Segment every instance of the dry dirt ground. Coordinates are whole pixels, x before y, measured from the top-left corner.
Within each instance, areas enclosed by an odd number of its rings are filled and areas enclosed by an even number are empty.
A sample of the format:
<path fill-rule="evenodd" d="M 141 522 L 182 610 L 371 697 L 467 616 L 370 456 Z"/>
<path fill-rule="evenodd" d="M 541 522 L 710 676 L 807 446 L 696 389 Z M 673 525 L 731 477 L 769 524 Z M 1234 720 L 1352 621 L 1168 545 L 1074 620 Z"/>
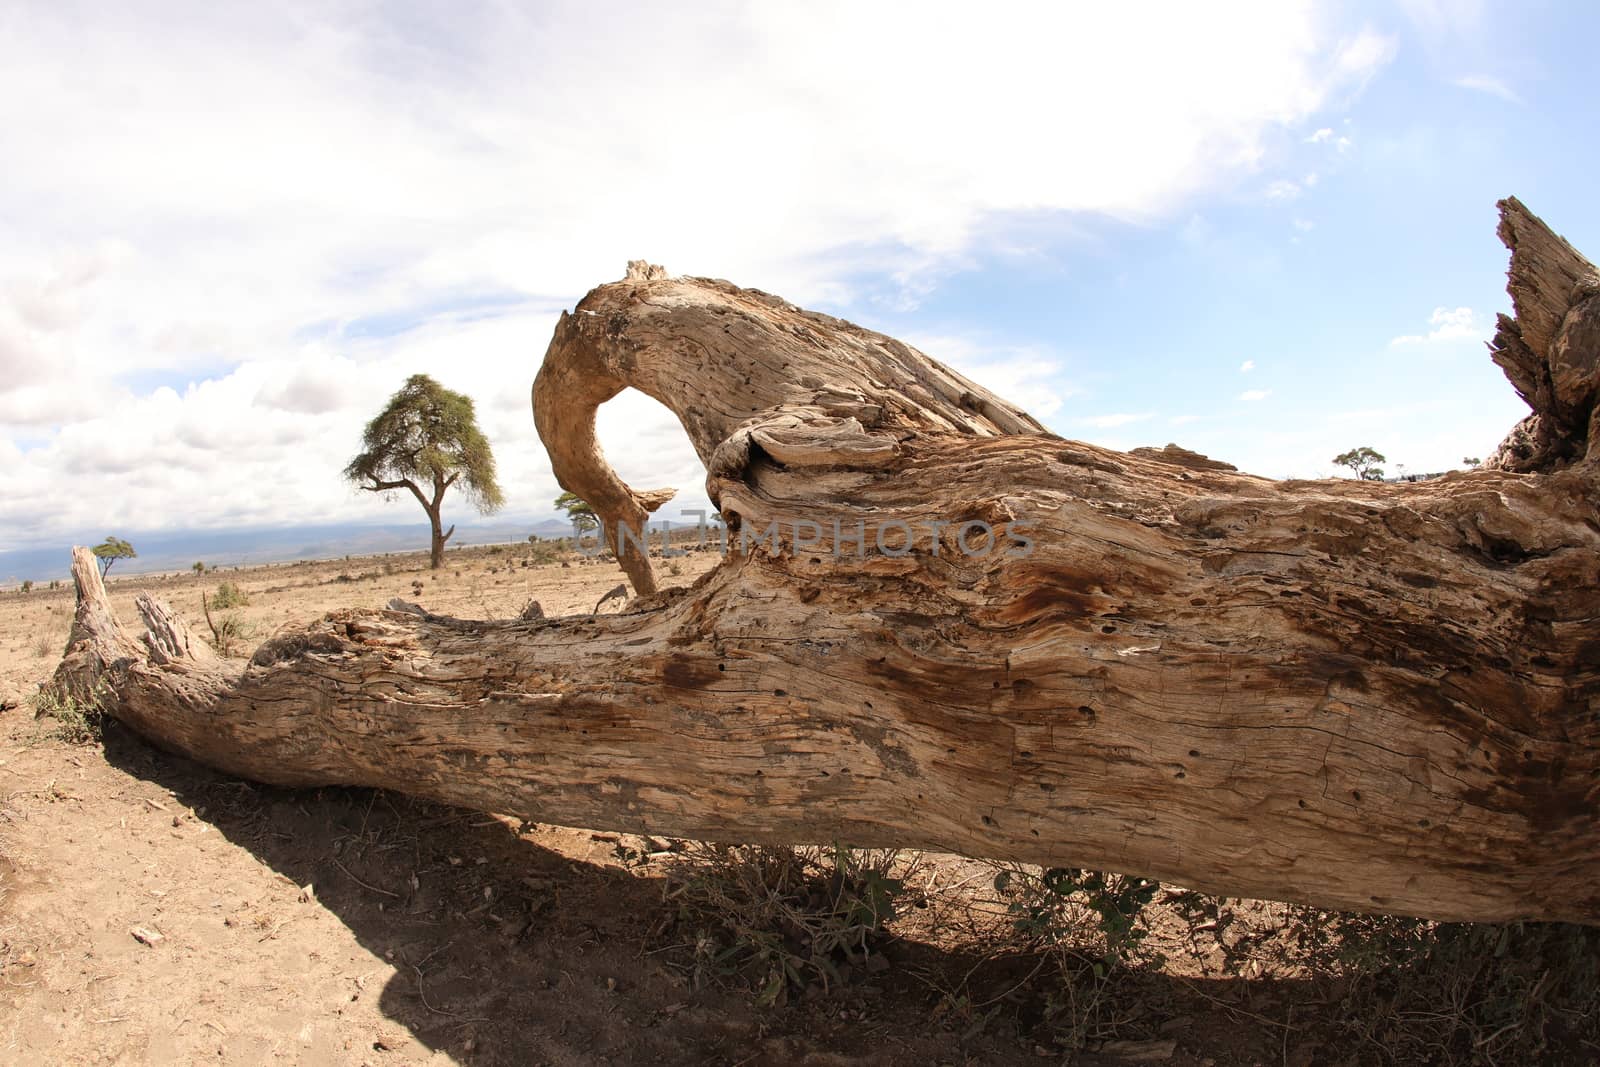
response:
<path fill-rule="evenodd" d="M 73 610 L 70 588 L 0 595 L 0 718 L 0 1063 L 603 1064 L 997 1064 L 1157 1062 L 1184 1065 L 1355 1063 L 1364 1058 L 1322 1051 L 1304 1022 L 1324 1005 L 1323 991 L 1280 963 L 1281 906 L 1227 901 L 1209 924 L 1173 919 L 1185 895 L 1167 890 L 1152 940 L 1169 958 L 1133 969 L 1114 1002 L 1088 1012 L 1118 1036 L 1077 1052 L 1041 1014 L 1047 980 L 1038 957 L 1006 949 L 1009 918 L 993 892 L 991 867 L 955 857 L 926 857 L 907 878 L 906 904 L 879 965 L 836 990 L 765 1007 L 738 980 L 694 981 L 693 933 L 662 898 L 681 845 L 529 823 L 358 789 L 279 790 L 229 778 L 158 751 L 109 722 L 102 743 L 70 744 L 27 701 L 60 657 Z M 340 607 L 379 607 L 395 595 L 457 617 L 509 617 L 535 597 L 551 615 L 589 611 L 621 578 L 613 564 L 524 564 L 527 546 L 454 550 L 437 573 L 419 556 L 376 557 L 157 578 L 110 576 L 113 604 L 129 621 L 135 592 L 153 590 L 194 620 L 224 579 L 245 592 L 242 618 L 244 655 L 274 630 Z M 665 584 L 687 583 L 716 562 L 711 554 L 687 557 Z"/>

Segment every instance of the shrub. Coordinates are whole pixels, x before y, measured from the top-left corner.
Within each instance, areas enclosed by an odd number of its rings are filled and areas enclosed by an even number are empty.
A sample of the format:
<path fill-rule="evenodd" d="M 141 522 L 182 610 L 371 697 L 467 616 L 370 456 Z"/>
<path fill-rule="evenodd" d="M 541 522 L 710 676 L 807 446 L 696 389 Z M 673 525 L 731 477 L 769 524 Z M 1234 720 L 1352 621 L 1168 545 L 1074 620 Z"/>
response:
<path fill-rule="evenodd" d="M 1600 1047 L 1600 929 L 1557 923 L 1438 923 L 1410 917 L 1321 912 L 1310 908 L 1291 909 L 1288 926 L 1316 973 L 1333 978 L 1344 988 L 1336 1018 L 1345 1038 L 1384 1051 L 1387 1063 L 1592 1063 L 1592 1050 Z"/>
<path fill-rule="evenodd" d="M 102 710 L 97 693 L 91 700 L 83 701 L 50 685 L 42 685 L 31 699 L 36 721 L 42 718 L 54 720 L 55 724 L 47 736 L 72 744 L 86 744 L 100 741 L 102 734 Z"/>
<path fill-rule="evenodd" d="M 211 600 L 211 606 L 220 610 L 224 610 L 244 606 L 249 603 L 249 598 L 236 584 L 230 581 L 223 581 L 216 589 Z"/>
<path fill-rule="evenodd" d="M 202 608 L 213 637 L 213 647 L 222 656 L 232 656 L 239 642 L 252 636 L 254 631 L 236 611 L 213 618 L 210 608 L 214 606 L 220 607 L 249 602 L 239 589 L 230 582 L 224 582 L 218 588 L 215 601 L 210 603 L 202 592 Z"/>
<path fill-rule="evenodd" d="M 254 630 L 236 611 L 220 616 L 214 621 L 208 619 L 214 637 L 213 645 L 217 652 L 225 657 L 234 655 L 240 642 L 253 636 Z"/>
<path fill-rule="evenodd" d="M 694 983 L 742 978 L 757 990 L 757 1002 L 771 1007 L 816 984 L 825 992 L 844 986 L 857 966 L 870 969 L 885 940 L 912 861 L 902 862 L 898 851 L 845 848 L 742 846 L 695 844 L 678 861 L 665 886 L 665 900 L 676 907 L 676 920 L 692 934 Z"/>
<path fill-rule="evenodd" d="M 1041 868 L 1018 864 L 1000 866 L 993 880 L 1014 933 L 1023 940 L 1025 951 L 1039 955 L 1034 991 L 1040 996 L 1043 1021 L 1054 1033 L 1054 1043 L 1079 1050 L 1090 1042 L 1124 1037 L 1130 1019 L 1118 991 L 1129 973 L 1126 965 L 1148 932 L 1143 913 L 1161 887 L 1158 883 L 1140 877 L 1068 868 Z"/>
<path fill-rule="evenodd" d="M 1068 868 L 1034 868 L 1022 865 L 1011 865 L 1001 868 L 994 878 L 994 887 L 1006 901 L 1015 931 L 1052 948 L 1065 947 L 1097 953 L 1109 965 L 1126 960 L 1149 931 L 1140 922 L 1141 914 L 1160 888 L 1158 883 L 1141 877 Z"/>
<path fill-rule="evenodd" d="M 530 541 L 528 560 L 537 564 L 553 563 L 559 559 L 563 548 L 559 542 L 547 541 Z"/>

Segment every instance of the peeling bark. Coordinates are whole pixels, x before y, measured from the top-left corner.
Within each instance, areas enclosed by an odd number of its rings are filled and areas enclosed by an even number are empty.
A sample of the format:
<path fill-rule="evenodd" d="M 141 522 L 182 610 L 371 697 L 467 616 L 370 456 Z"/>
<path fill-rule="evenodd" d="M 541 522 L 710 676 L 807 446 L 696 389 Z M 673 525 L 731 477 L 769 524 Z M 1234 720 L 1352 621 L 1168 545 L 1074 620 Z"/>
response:
<path fill-rule="evenodd" d="M 75 549 L 78 614 L 58 683 L 82 693 L 98 685 L 108 711 L 153 741 L 235 774 L 286 785 L 359 784 L 570 825 L 728 840 L 930 847 L 980 856 L 1133 872 L 1214 892 L 1463 920 L 1550 919 L 1600 923 L 1600 523 L 1596 508 L 1593 269 L 1514 200 L 1502 203 L 1517 320 L 1503 320 L 1494 354 L 1541 420 L 1532 447 L 1498 466 L 1421 483 L 1266 481 L 1176 447 L 1123 454 L 1055 437 L 1018 409 L 904 344 L 756 291 L 631 263 L 628 279 L 597 288 L 560 322 L 532 391 L 535 419 L 561 485 L 589 501 L 609 529 L 640 528 L 661 497 L 631 489 L 607 465 L 593 434 L 595 409 L 626 387 L 648 393 L 676 413 L 702 460 L 734 543 L 725 562 L 690 588 L 657 592 L 648 559 L 619 537 L 618 558 L 639 596 L 619 615 L 480 622 L 347 610 L 263 646 L 247 664 L 218 659 L 160 602 L 139 598 L 148 634 L 137 641 L 112 618 L 90 555 Z"/>

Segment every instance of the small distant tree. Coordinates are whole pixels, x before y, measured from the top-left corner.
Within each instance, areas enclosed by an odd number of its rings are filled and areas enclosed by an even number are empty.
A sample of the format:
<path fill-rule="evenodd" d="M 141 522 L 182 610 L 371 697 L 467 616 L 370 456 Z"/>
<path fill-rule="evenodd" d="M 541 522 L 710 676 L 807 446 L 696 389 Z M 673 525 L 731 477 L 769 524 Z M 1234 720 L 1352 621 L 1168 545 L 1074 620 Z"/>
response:
<path fill-rule="evenodd" d="M 200 561 L 197 561 L 192 564 L 192 569 L 195 574 L 202 575 L 205 573 L 206 568 L 204 563 Z"/>
<path fill-rule="evenodd" d="M 1364 480 L 1381 481 L 1385 475 L 1381 465 L 1386 462 L 1386 457 L 1369 446 L 1362 446 L 1345 452 L 1333 458 L 1332 462 L 1337 465 L 1350 468 L 1357 479 Z"/>
<path fill-rule="evenodd" d="M 400 489 L 409 490 L 423 506 L 431 524 L 431 568 L 438 569 L 442 565 L 444 546 L 456 528 L 442 529 L 442 501 L 450 487 L 460 484 L 480 513 L 489 514 L 504 504 L 489 442 L 477 425 L 472 399 L 443 387 L 425 374 L 411 376 L 363 431 L 363 450 L 345 467 L 344 477 L 364 490 L 385 493 Z"/>
<path fill-rule="evenodd" d="M 93 554 L 100 560 L 102 578 L 107 572 L 116 560 L 136 557 L 137 553 L 131 544 L 125 540 L 113 536 L 109 536 L 104 542 L 92 549 Z"/>
<path fill-rule="evenodd" d="M 1469 468 L 1475 468 L 1481 465 L 1482 459 L 1478 457 L 1463 457 L 1462 463 Z"/>
<path fill-rule="evenodd" d="M 33 580 L 24 580 L 20 586 L 20 592 L 24 594 L 30 593 L 33 587 Z"/>
<path fill-rule="evenodd" d="M 564 492 L 555 499 L 555 506 L 566 513 L 576 532 L 580 535 L 599 528 L 599 518 L 588 503 L 571 492 Z"/>

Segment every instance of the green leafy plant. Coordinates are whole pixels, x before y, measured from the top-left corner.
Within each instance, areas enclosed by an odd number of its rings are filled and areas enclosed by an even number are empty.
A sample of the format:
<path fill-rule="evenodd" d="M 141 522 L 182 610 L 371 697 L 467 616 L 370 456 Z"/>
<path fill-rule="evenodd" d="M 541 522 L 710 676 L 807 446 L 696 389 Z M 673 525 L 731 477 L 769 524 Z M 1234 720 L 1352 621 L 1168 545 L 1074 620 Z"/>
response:
<path fill-rule="evenodd" d="M 218 585 L 210 601 L 210 606 L 222 610 L 230 609 L 248 605 L 249 599 L 236 583 L 225 581 Z"/>
<path fill-rule="evenodd" d="M 1086 923 L 1091 922 L 1101 938 L 1100 954 L 1107 964 L 1126 959 L 1149 932 L 1139 920 L 1159 890 L 1159 883 L 1135 876 L 1065 868 L 1036 869 L 1014 864 L 997 872 L 993 885 L 1006 901 L 1015 931 L 1049 945 L 1083 945 L 1082 934 Z"/>

